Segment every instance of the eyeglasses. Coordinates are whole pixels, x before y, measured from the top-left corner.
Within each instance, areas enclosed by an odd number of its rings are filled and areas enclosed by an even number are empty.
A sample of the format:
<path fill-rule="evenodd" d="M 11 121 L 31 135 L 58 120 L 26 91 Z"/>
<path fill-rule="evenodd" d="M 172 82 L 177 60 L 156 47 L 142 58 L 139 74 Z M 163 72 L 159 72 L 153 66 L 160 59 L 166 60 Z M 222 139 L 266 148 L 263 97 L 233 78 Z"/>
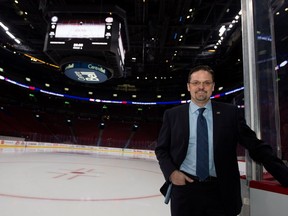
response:
<path fill-rule="evenodd" d="M 192 86 L 197 87 L 198 87 L 202 85 L 205 87 L 209 87 L 215 82 L 210 81 L 206 81 L 202 82 L 198 81 L 191 81 L 193 82 L 189 82 Z"/>

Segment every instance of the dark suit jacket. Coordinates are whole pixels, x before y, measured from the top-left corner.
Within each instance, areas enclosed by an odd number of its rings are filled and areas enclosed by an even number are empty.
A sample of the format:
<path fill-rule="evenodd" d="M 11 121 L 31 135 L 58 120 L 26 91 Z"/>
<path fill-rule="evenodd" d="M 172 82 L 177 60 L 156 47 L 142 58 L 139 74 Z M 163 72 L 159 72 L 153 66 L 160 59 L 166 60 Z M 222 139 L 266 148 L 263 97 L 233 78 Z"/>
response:
<path fill-rule="evenodd" d="M 241 196 L 240 179 L 236 149 L 238 143 L 245 147 L 249 152 L 251 158 L 257 162 L 261 162 L 268 171 L 284 186 L 288 186 L 288 169 L 282 161 L 273 154 L 271 146 L 258 139 L 255 134 L 247 125 L 243 117 L 236 106 L 229 104 L 221 103 L 212 101 L 213 117 L 213 138 L 214 160 L 217 177 L 220 183 L 222 194 L 219 194 L 219 198 L 221 197 L 227 208 L 227 213 L 234 214 L 239 214 L 242 206 Z M 187 152 L 189 137 L 189 104 L 184 104 L 165 111 L 163 119 L 163 123 L 159 135 L 155 152 L 161 168 L 167 183 L 172 172 L 180 167 L 185 158 Z"/>

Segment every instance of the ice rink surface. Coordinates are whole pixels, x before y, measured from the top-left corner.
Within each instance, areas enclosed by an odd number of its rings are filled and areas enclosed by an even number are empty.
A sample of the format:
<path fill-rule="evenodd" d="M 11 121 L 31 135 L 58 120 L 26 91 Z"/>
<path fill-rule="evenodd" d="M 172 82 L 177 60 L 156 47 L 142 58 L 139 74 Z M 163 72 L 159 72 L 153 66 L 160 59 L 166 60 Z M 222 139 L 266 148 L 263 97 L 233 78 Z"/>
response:
<path fill-rule="evenodd" d="M 90 216 L 94 215 L 105 216 L 169 216 L 169 205 L 165 205 L 163 196 L 160 194 L 159 189 L 163 183 L 164 179 L 158 165 L 157 161 L 149 159 L 133 158 L 122 156 L 111 156 L 86 153 L 58 152 L 28 152 L 22 151 L 10 153 L 0 153 L 0 216 Z"/>

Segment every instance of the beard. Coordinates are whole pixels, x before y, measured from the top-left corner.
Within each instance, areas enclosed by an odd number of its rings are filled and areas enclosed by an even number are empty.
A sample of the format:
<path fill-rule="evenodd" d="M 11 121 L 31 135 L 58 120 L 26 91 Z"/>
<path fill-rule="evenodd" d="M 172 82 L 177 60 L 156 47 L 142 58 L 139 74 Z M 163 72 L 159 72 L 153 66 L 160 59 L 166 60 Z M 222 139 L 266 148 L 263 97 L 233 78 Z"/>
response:
<path fill-rule="evenodd" d="M 195 93 L 195 99 L 198 101 L 207 101 L 209 99 L 208 96 L 207 91 L 201 90 L 196 92 Z"/>

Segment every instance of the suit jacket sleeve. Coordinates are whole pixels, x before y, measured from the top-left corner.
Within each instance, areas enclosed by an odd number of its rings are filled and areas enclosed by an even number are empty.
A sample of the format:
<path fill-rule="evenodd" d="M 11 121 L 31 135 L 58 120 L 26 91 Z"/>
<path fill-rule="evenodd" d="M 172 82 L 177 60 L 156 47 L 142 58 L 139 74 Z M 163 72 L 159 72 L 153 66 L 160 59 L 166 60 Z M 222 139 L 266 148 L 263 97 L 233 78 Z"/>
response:
<path fill-rule="evenodd" d="M 163 118 L 163 122 L 159 135 L 156 150 L 155 148 L 155 153 L 157 158 L 159 162 L 160 167 L 163 173 L 166 180 L 167 181 L 169 181 L 169 178 L 172 172 L 177 169 L 176 165 L 174 164 L 170 153 L 171 133 L 171 127 L 170 125 L 171 123 L 168 116 L 167 111 L 166 111 Z"/>
<path fill-rule="evenodd" d="M 185 105 L 175 108 L 173 108 L 164 112 L 163 121 L 161 129 L 159 133 L 157 144 L 155 151 L 156 156 L 159 162 L 160 167 L 167 182 L 170 176 L 173 171 L 180 168 L 180 166 L 185 158 L 188 146 L 189 134 L 189 105 Z"/>
<path fill-rule="evenodd" d="M 257 138 L 257 137 L 254 131 L 250 129 L 250 128 L 246 123 L 243 117 L 239 117 L 239 143 L 245 147 L 248 151 L 251 158 L 255 161 L 259 163 L 262 163 L 266 170 L 283 186 L 288 187 L 288 170 L 287 166 L 283 163 L 283 161 L 276 156 L 271 146 L 265 142 Z"/>

